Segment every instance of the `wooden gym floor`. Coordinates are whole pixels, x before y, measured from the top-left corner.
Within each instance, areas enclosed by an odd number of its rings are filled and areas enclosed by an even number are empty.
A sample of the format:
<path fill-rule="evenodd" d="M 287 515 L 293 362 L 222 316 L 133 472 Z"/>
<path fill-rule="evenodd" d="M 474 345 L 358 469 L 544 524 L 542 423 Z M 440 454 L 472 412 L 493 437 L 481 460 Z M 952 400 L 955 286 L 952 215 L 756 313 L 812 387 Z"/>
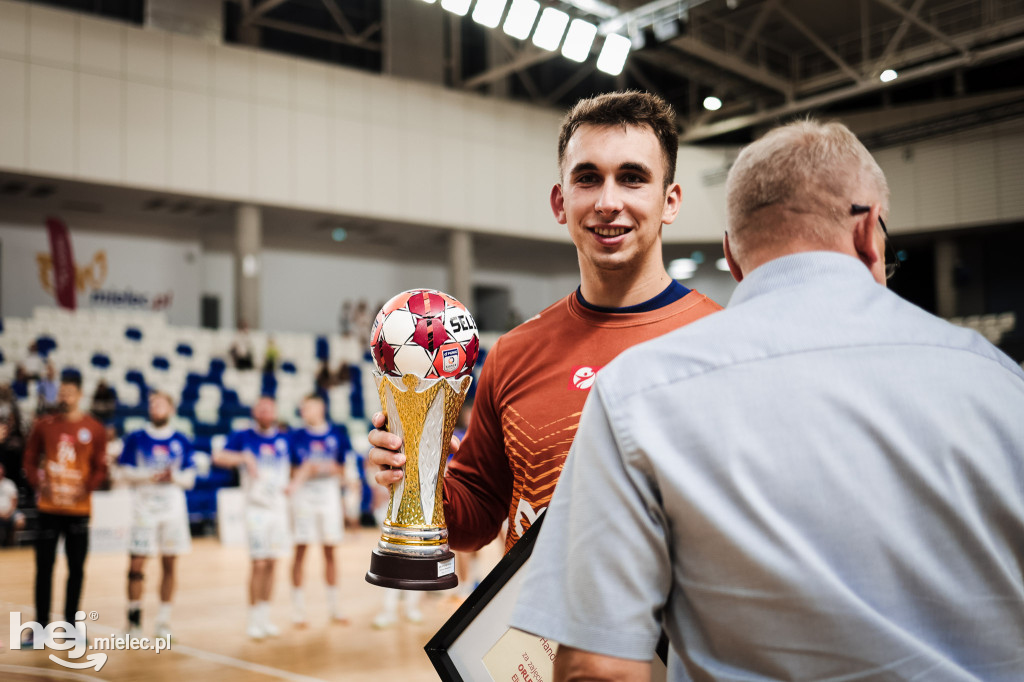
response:
<path fill-rule="evenodd" d="M 282 635 L 256 643 L 245 636 L 249 563 L 245 548 L 223 548 L 215 538 L 194 538 L 192 553 L 180 558 L 172 624 L 174 632 L 171 651 L 108 651 L 108 660 L 101 670 L 68 671 L 48 659 L 51 652 L 67 660 L 66 652 L 9 650 L 10 611 L 20 611 L 22 623 L 33 619 L 34 552 L 31 547 L 0 550 L 0 678 L 6 682 L 85 681 L 175 680 L 233 682 L 340 680 L 348 682 L 426 682 L 438 679 L 422 647 L 459 605 L 450 592 L 424 593 L 419 606 L 425 619 L 417 625 L 406 621 L 401 607 L 398 623 L 384 630 L 373 629 L 372 621 L 383 605 L 383 590 L 365 582 L 363 577 L 379 533 L 377 529 L 349 529 L 336 552 L 340 560 L 339 592 L 349 625 L 329 624 L 322 578 L 323 557 L 318 547 L 309 547 L 305 564 L 305 596 L 308 628 L 300 630 L 291 626 L 290 559 L 277 562 L 272 615 Z M 128 556 L 113 554 L 89 554 L 80 610 L 97 612 L 97 621 L 87 621 L 89 638 L 124 633 Z M 158 604 L 159 560 L 147 561 L 142 634 L 151 637 Z M 53 611 L 62 613 L 66 571 L 63 556 L 59 556 L 54 574 Z M 477 580 L 500 558 L 500 546 L 495 543 L 479 552 Z"/>

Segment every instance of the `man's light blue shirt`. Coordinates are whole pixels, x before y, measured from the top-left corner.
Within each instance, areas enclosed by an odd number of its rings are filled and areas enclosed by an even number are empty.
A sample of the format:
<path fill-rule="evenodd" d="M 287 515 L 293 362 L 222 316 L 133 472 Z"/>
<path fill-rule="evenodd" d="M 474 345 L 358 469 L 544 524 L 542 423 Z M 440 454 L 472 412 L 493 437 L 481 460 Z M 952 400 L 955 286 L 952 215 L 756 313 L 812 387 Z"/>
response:
<path fill-rule="evenodd" d="M 860 261 L 839 253 L 815 252 L 781 257 L 754 270 L 739 284 L 727 309 L 623 353 L 599 374 L 538 540 L 512 625 L 574 647 L 622 658 L 650 660 L 663 623 L 676 654 L 670 662 L 670 679 L 686 680 L 683 664 L 697 680 L 1021 680 L 1024 669 L 1024 371 L 983 338 L 928 314 L 879 285 Z"/>

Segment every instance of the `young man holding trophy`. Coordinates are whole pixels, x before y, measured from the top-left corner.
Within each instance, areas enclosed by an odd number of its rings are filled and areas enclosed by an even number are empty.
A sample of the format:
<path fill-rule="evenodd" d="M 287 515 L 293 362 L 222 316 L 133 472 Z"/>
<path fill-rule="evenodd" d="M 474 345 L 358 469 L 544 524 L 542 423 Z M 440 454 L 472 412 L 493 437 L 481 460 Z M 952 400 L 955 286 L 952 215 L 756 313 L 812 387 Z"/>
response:
<path fill-rule="evenodd" d="M 448 531 L 447 542 L 453 549 L 471 551 L 488 544 L 508 519 L 507 550 L 520 538 L 549 503 L 596 372 L 624 350 L 721 309 L 714 301 L 675 282 L 667 273 L 662 258 L 662 225 L 674 222 L 681 202 L 681 187 L 673 181 L 678 145 L 674 111 L 662 98 L 646 93 L 620 91 L 580 101 L 564 119 L 558 142 L 560 182 L 551 189 L 550 202 L 556 221 L 566 226 L 578 250 L 581 283 L 578 289 L 499 339 L 492 348 L 480 376 L 470 427 L 443 480 L 443 509 Z M 375 480 L 388 487 L 404 479 L 401 433 L 376 430 L 370 433 L 370 460 L 382 468 Z M 385 426 L 383 413 L 372 418 L 378 430 Z"/>

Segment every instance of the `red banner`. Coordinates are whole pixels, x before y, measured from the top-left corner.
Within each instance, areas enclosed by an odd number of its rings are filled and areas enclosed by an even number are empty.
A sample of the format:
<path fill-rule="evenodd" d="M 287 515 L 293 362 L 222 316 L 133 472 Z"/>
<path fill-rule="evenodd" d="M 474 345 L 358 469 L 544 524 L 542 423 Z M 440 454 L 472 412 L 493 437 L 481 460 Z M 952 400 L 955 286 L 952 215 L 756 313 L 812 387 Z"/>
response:
<path fill-rule="evenodd" d="M 69 231 L 64 222 L 57 218 L 48 218 L 46 223 L 48 232 L 54 276 L 54 292 L 58 306 L 72 310 L 76 308 L 76 285 L 75 267 Z"/>

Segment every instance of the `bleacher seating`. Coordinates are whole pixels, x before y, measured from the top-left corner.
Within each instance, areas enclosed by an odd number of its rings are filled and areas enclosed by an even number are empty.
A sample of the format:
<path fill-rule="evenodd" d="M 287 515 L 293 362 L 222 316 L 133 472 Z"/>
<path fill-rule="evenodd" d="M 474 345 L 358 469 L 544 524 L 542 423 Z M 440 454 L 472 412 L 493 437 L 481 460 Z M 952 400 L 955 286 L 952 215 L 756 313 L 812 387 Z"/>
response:
<path fill-rule="evenodd" d="M 347 426 L 357 451 L 366 452 L 369 415 L 381 408 L 372 374 L 372 361 L 363 338 L 317 336 L 305 333 L 249 331 L 256 370 L 238 371 L 226 362 L 236 332 L 169 325 L 163 312 L 86 309 L 72 312 L 56 308 L 37 307 L 30 318 L 5 318 L 0 321 L 0 383 L 12 383 L 18 365 L 25 359 L 34 341 L 59 372 L 70 369 L 79 372 L 83 382 L 83 407 L 87 408 L 101 378 L 116 391 L 118 402 L 114 425 L 120 435 L 146 426 L 148 413 L 148 392 L 162 389 L 179 403 L 173 426 L 194 440 L 197 453 L 209 453 L 223 445 L 229 432 L 249 425 L 249 411 L 261 394 L 277 398 L 280 419 L 294 427 L 301 424 L 298 408 L 302 398 L 314 390 L 316 374 L 325 358 L 333 371 L 345 362 L 349 369 L 349 383 L 332 387 L 325 395 L 331 420 Z M 210 521 L 216 513 L 216 488 L 238 481 L 233 472 L 208 467 L 188 496 L 190 518 L 193 522 Z M 278 371 L 270 375 L 260 372 L 268 340 L 272 335 L 278 350 Z M 23 415 L 30 418 L 37 404 L 35 382 L 27 382 L 18 403 Z M 498 334 L 482 334 L 481 348 L 490 348 Z"/>

